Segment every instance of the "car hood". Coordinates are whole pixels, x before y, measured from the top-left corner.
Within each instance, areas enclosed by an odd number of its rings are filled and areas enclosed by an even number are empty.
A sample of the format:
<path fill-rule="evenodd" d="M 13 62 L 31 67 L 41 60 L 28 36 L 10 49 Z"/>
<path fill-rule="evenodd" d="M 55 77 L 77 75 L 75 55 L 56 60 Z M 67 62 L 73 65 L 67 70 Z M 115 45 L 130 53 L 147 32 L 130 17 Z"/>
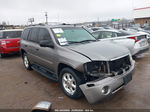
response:
<path fill-rule="evenodd" d="M 83 55 L 91 60 L 101 60 L 106 61 L 104 60 L 109 60 L 121 57 L 122 56 L 127 55 L 129 54 L 129 50 L 127 48 L 114 44 L 110 42 L 106 42 L 98 41 L 99 42 L 94 42 L 81 44 L 68 46 L 69 49 L 82 55 Z"/>

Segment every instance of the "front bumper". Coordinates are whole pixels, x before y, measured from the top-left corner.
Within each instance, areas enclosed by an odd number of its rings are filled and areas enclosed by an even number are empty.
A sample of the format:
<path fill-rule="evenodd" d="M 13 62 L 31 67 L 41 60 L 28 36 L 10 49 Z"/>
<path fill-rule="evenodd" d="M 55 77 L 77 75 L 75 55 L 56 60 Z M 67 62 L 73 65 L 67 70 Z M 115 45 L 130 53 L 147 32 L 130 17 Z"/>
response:
<path fill-rule="evenodd" d="M 89 103 L 95 103 L 115 93 L 122 88 L 129 82 L 132 80 L 132 75 L 134 70 L 135 65 L 135 61 L 133 61 L 132 64 L 131 68 L 126 72 L 121 75 L 116 76 L 112 77 L 109 77 L 102 80 L 99 80 L 88 82 L 84 84 L 80 85 L 80 87 L 85 96 Z M 108 89 L 106 93 L 104 93 L 102 92 L 105 87 L 107 87 L 107 89 Z M 131 78 L 129 80 L 125 77 L 130 76 L 131 76 Z"/>

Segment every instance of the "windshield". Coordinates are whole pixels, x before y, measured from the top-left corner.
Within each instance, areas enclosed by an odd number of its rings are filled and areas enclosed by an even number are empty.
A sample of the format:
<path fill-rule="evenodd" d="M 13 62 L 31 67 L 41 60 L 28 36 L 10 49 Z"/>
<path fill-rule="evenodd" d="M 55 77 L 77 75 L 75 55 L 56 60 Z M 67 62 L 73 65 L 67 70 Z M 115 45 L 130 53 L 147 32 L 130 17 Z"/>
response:
<path fill-rule="evenodd" d="M 96 41 L 96 39 L 87 31 L 83 28 L 72 27 L 70 28 L 54 28 L 52 29 L 56 38 L 58 41 L 60 45 L 67 45 L 75 43 L 88 42 L 92 41 Z"/>

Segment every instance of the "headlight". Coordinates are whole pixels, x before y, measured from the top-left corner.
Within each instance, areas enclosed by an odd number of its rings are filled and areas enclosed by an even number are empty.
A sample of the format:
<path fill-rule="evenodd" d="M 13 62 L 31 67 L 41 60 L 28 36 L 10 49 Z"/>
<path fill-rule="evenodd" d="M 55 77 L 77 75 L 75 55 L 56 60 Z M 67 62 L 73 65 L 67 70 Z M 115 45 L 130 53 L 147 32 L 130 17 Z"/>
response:
<path fill-rule="evenodd" d="M 107 66 L 106 62 L 96 61 L 92 61 L 94 62 L 89 62 L 85 64 L 85 72 L 89 75 L 97 77 L 101 75 L 103 75 L 107 73 L 108 73 Z"/>

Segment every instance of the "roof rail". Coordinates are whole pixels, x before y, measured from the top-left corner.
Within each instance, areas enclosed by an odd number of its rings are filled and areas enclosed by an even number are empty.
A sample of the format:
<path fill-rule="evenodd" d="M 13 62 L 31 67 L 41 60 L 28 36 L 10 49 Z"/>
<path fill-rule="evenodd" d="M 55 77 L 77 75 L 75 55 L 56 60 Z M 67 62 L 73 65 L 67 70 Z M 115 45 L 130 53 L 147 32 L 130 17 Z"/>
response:
<path fill-rule="evenodd" d="M 48 24 L 40 23 L 38 24 L 32 24 L 27 26 L 46 26 Z"/>

